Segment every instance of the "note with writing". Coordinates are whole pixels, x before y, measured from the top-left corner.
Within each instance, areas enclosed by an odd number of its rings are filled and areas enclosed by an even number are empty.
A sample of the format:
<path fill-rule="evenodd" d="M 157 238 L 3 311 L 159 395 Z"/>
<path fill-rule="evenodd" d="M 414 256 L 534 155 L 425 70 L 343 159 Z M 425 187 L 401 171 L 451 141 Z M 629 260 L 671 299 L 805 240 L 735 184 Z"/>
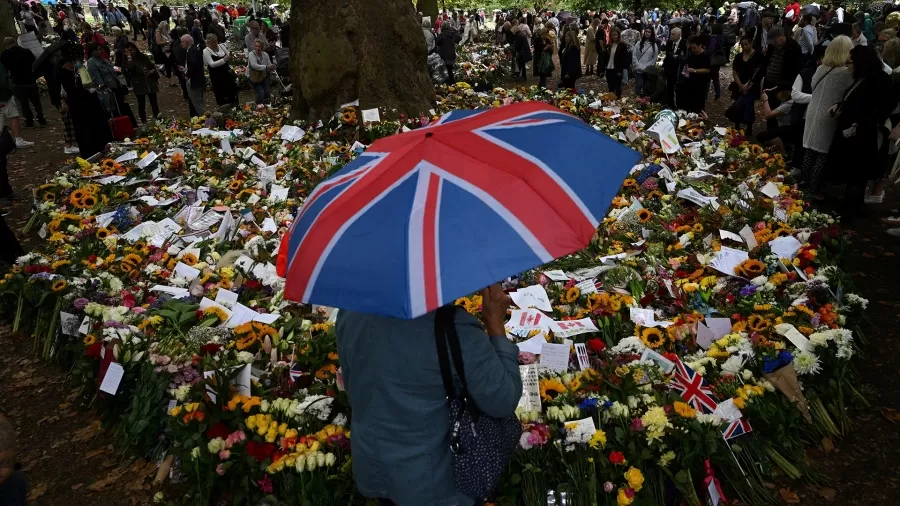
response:
<path fill-rule="evenodd" d="M 797 253 L 802 247 L 802 243 L 793 236 L 792 235 L 775 238 L 768 243 L 771 251 L 779 257 L 791 260 L 795 257 Z"/>
<path fill-rule="evenodd" d="M 527 340 L 517 344 L 520 352 L 532 353 L 536 355 L 541 353 L 543 345 L 547 342 L 543 335 L 544 334 L 539 334 Z"/>
<path fill-rule="evenodd" d="M 141 169 L 145 169 L 157 159 L 159 155 L 155 151 L 148 154 L 138 162 L 137 167 Z"/>
<path fill-rule="evenodd" d="M 581 295 L 585 295 L 599 292 L 596 287 L 594 279 L 586 279 L 577 283 L 576 286 L 580 291 Z"/>
<path fill-rule="evenodd" d="M 533 307 L 543 311 L 552 311 L 550 300 L 544 288 L 539 285 L 534 285 L 520 289 L 515 292 L 510 293 L 510 297 L 517 306 L 522 309 L 527 309 Z"/>
<path fill-rule="evenodd" d="M 124 368 L 119 363 L 111 362 L 101 383 L 100 390 L 111 395 L 115 395 L 124 375 Z"/>
<path fill-rule="evenodd" d="M 378 108 L 368 109 L 362 110 L 362 118 L 364 123 L 373 122 L 380 122 L 380 114 Z"/>
<path fill-rule="evenodd" d="M 183 263 L 184 262 L 178 262 L 174 269 L 174 273 L 180 277 L 187 278 L 185 279 L 192 280 L 200 275 L 200 270 Z"/>
<path fill-rule="evenodd" d="M 542 347 L 540 357 L 540 365 L 545 368 L 559 372 L 567 372 L 569 361 L 570 346 L 565 344 L 554 344 L 545 342 Z"/>
<path fill-rule="evenodd" d="M 121 163 L 127 161 L 133 160 L 138 158 L 137 152 L 132 150 L 122 154 L 114 160 L 117 163 Z"/>
<path fill-rule="evenodd" d="M 586 345 L 585 343 L 576 343 L 575 346 L 576 351 L 576 355 L 579 365 L 579 369 L 583 371 L 589 368 L 590 364 L 588 355 Z"/>
<path fill-rule="evenodd" d="M 519 401 L 518 407 L 528 412 L 538 412 L 542 410 L 539 388 L 538 364 L 519 365 L 522 387 L 522 394 Z"/>
<path fill-rule="evenodd" d="M 732 324 L 730 318 L 714 318 L 706 317 L 704 322 L 699 322 L 697 329 L 697 344 L 704 349 L 708 349 L 712 343 L 730 333 L 732 329 Z"/>
<path fill-rule="evenodd" d="M 807 351 L 809 347 L 809 340 L 802 334 L 791 324 L 784 323 L 775 326 L 775 329 L 778 334 L 782 335 L 790 341 L 799 351 Z"/>
<path fill-rule="evenodd" d="M 505 325 L 508 331 L 519 330 L 527 330 L 539 329 L 543 332 L 549 331 L 552 319 L 538 310 L 533 308 L 522 310 L 512 310 L 510 319 Z"/>
<path fill-rule="evenodd" d="M 738 250 L 723 246 L 710 263 L 710 266 L 719 271 L 727 275 L 736 276 L 735 269 L 740 263 L 748 259 L 749 255 L 746 251 Z"/>
<path fill-rule="evenodd" d="M 577 320 L 552 321 L 550 326 L 555 337 L 562 338 L 569 337 L 585 333 L 596 332 L 598 329 L 589 317 Z"/>

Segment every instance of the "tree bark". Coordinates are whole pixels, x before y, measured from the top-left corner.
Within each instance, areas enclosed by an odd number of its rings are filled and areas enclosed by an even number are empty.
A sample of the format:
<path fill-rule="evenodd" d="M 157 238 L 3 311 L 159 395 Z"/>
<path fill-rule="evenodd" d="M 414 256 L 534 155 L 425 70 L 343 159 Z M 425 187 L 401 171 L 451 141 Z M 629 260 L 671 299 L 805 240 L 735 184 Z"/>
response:
<path fill-rule="evenodd" d="M 292 0 L 291 19 L 291 72 L 294 84 L 292 115 L 296 118 L 314 119 L 331 117 L 341 105 L 359 99 L 361 109 L 378 108 L 383 116 L 393 117 L 399 114 L 418 115 L 433 107 L 434 89 L 426 67 L 426 46 L 413 4 L 408 0 Z"/>
<path fill-rule="evenodd" d="M 3 0 L 0 3 L 0 41 L 3 41 L 7 36 L 16 39 L 18 35 L 10 2 Z"/>
<path fill-rule="evenodd" d="M 416 7 L 417 11 L 423 13 L 424 16 L 430 17 L 432 23 L 437 19 L 438 13 L 438 4 L 437 0 L 417 0 Z"/>

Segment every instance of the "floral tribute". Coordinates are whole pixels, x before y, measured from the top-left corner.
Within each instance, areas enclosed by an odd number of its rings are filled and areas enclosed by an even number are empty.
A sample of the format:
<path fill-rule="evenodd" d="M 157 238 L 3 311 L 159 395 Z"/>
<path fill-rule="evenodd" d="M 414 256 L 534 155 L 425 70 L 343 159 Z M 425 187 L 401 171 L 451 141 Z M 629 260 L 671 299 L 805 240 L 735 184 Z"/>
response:
<path fill-rule="evenodd" d="M 572 505 L 705 504 L 711 493 L 753 505 L 773 502 L 769 482 L 779 476 L 815 480 L 803 448 L 849 432 L 848 409 L 866 401 L 856 392 L 851 359 L 864 342 L 859 327 L 868 301 L 852 292 L 851 279 L 840 267 L 848 248 L 831 216 L 811 210 L 786 171 L 783 159 L 745 141 L 741 133 L 641 102 L 534 89 L 476 89 L 467 82 L 440 87 L 434 115 L 363 124 L 359 110 L 349 106 L 322 124 L 290 123 L 281 109 L 242 109 L 227 115 L 157 125 L 149 134 L 94 160 L 80 159 L 35 189 L 34 213 L 28 226 L 41 234 L 43 245 L 21 258 L 0 283 L 2 310 L 22 335 L 33 338 L 37 355 L 65 364 L 86 401 L 95 397 L 119 449 L 169 465 L 171 478 L 186 482 L 187 502 L 194 504 L 365 504 L 353 485 L 350 448 L 352 412 L 343 393 L 333 325 L 326 309 L 287 302 L 273 265 L 281 237 L 311 189 L 378 138 L 427 125 L 453 109 L 488 108 L 522 100 L 545 100 L 644 154 L 626 179 L 589 247 L 503 282 L 508 291 L 539 284 L 552 300 L 548 326 L 520 327 L 510 318 L 508 336 L 520 345 L 525 391 L 517 414 L 523 427 L 519 447 L 493 498 L 495 504 L 545 505 L 551 495 Z M 572 344 L 567 370 L 542 369 L 539 355 L 543 343 Z M 672 122 L 679 145 L 667 153 L 648 128 L 661 117 Z M 481 299 L 470 295 L 455 303 L 479 316 Z M 104 381 L 114 363 L 125 370 L 121 383 Z M 587 322 L 574 332 L 560 322 Z"/>

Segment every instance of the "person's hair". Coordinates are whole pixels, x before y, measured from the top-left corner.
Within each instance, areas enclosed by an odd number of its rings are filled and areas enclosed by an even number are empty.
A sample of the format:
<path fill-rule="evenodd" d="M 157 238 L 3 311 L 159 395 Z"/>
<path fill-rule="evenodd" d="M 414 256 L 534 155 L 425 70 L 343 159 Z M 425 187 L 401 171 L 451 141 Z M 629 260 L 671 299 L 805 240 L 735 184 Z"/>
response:
<path fill-rule="evenodd" d="M 431 23 L 429 18 L 423 18 L 422 21 L 422 27 L 425 29 L 430 29 L 431 27 Z"/>
<path fill-rule="evenodd" d="M 885 42 L 881 56 L 883 61 L 893 69 L 900 66 L 900 39 L 896 38 L 893 38 Z"/>
<path fill-rule="evenodd" d="M 577 35 L 575 31 L 570 31 L 568 32 L 567 32 L 565 41 L 567 46 L 571 45 L 578 46 L 578 39 Z"/>
<path fill-rule="evenodd" d="M 894 29 L 885 29 L 885 30 L 880 31 L 879 36 L 883 36 L 889 40 L 896 37 L 897 33 L 898 32 Z"/>
<path fill-rule="evenodd" d="M 832 40 L 826 49 L 822 64 L 831 67 L 839 67 L 844 66 L 847 59 L 853 46 L 851 39 L 845 35 L 841 35 Z"/>
<path fill-rule="evenodd" d="M 114 34 L 120 34 L 122 33 L 122 29 L 121 28 L 117 26 L 113 26 L 110 31 Z"/>
<path fill-rule="evenodd" d="M 851 29 L 856 31 L 856 32 L 860 33 L 862 32 L 862 28 L 859 22 L 858 22 L 851 24 Z"/>
<path fill-rule="evenodd" d="M 254 20 L 249 23 L 248 26 L 249 29 L 258 29 L 260 28 L 260 24 L 256 21 Z"/>
<path fill-rule="evenodd" d="M 621 42 L 621 31 L 617 28 L 619 27 L 611 27 L 609 31 L 610 42 L 612 40 L 612 36 L 614 33 L 618 36 L 618 41 Z"/>
<path fill-rule="evenodd" d="M 100 46 L 96 43 L 95 42 L 91 42 L 87 44 L 88 56 L 92 56 L 95 51 L 99 50 Z"/>
<path fill-rule="evenodd" d="M 719 23 L 716 23 L 711 25 L 711 34 L 716 35 L 721 35 L 723 32 L 723 25 Z"/>
<path fill-rule="evenodd" d="M 652 46 L 656 46 L 657 44 L 655 33 L 652 28 L 644 28 L 644 31 L 650 30 L 650 35 L 646 42 L 649 42 Z M 643 32 L 642 34 L 640 44 L 640 49 L 643 50 L 645 42 L 643 38 Z"/>
<path fill-rule="evenodd" d="M 218 42 L 218 37 L 214 34 L 211 33 L 206 35 L 205 39 L 207 44 L 217 44 Z"/>
<path fill-rule="evenodd" d="M 878 72 L 882 72 L 882 65 L 881 60 L 873 47 L 858 45 L 851 50 L 849 56 L 853 62 L 853 75 L 854 79 L 858 79 L 863 78 Z"/>
<path fill-rule="evenodd" d="M 190 45 L 194 45 L 194 41 L 192 36 L 188 34 L 185 34 L 180 37 L 180 41 L 184 42 L 186 41 L 190 43 Z"/>
<path fill-rule="evenodd" d="M 254 42 L 254 50 L 257 44 L 258 44 L 261 46 L 263 46 L 264 45 L 262 40 L 260 39 L 256 39 Z"/>
<path fill-rule="evenodd" d="M 682 29 L 678 27 L 674 27 L 670 32 L 670 37 L 676 33 L 679 35 L 681 35 Z"/>
<path fill-rule="evenodd" d="M 809 24 L 813 23 L 812 22 L 812 15 L 810 14 L 806 14 L 801 17 L 801 18 L 803 21 Z"/>
<path fill-rule="evenodd" d="M 785 35 L 785 32 L 783 28 L 779 26 L 774 26 L 768 30 L 768 39 L 775 39 Z"/>
<path fill-rule="evenodd" d="M 754 37 L 752 35 L 746 34 L 742 36 L 739 42 L 747 41 L 748 42 L 752 45 L 754 41 Z"/>
<path fill-rule="evenodd" d="M 708 44 L 708 37 L 701 35 L 693 35 L 688 40 L 688 44 L 692 44 L 704 47 L 705 48 Z"/>

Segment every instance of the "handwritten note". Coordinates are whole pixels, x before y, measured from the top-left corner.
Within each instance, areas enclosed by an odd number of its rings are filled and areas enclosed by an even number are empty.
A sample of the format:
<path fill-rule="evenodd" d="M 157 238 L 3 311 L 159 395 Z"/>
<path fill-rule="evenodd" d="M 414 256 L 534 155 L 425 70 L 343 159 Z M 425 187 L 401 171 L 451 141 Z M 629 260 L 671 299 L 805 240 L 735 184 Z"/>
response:
<path fill-rule="evenodd" d="M 177 275 L 186 279 L 191 280 L 199 276 L 200 270 L 183 263 L 184 262 L 178 262 L 175 267 L 174 272 Z"/>
<path fill-rule="evenodd" d="M 110 363 L 100 387 L 100 390 L 111 395 L 115 395 L 124 375 L 124 368 L 119 364 L 114 362 Z"/>
<path fill-rule="evenodd" d="M 584 319 L 577 320 L 555 321 L 551 322 L 551 329 L 556 337 L 561 338 L 569 337 L 585 333 L 596 332 L 598 329 L 590 318 L 582 318 Z"/>
<path fill-rule="evenodd" d="M 544 288 L 539 285 L 533 285 L 526 288 L 520 289 L 510 294 L 512 300 L 520 309 L 527 309 L 533 307 L 543 311 L 552 311 L 550 300 Z"/>
<path fill-rule="evenodd" d="M 587 279 L 579 282 L 576 285 L 582 295 L 597 293 L 598 291 L 596 287 L 594 279 Z"/>
<path fill-rule="evenodd" d="M 145 169 L 157 159 L 159 155 L 155 151 L 148 154 L 138 162 L 137 167 L 141 169 Z"/>
<path fill-rule="evenodd" d="M 723 246 L 710 263 L 710 266 L 723 273 L 730 276 L 736 276 L 734 269 L 742 262 L 748 259 L 749 257 L 747 252 Z"/>
<path fill-rule="evenodd" d="M 540 355 L 540 365 L 545 368 L 559 372 L 565 372 L 568 370 L 570 346 L 565 344 L 544 343 Z"/>
<path fill-rule="evenodd" d="M 522 408 L 525 411 L 541 411 L 542 408 L 539 390 L 539 377 L 537 364 L 519 366 L 522 385 L 522 394 L 519 401 L 518 408 Z"/>
<path fill-rule="evenodd" d="M 373 122 L 380 122 L 380 114 L 378 108 L 373 108 L 375 109 L 370 109 L 362 110 L 362 118 L 364 123 Z"/>

